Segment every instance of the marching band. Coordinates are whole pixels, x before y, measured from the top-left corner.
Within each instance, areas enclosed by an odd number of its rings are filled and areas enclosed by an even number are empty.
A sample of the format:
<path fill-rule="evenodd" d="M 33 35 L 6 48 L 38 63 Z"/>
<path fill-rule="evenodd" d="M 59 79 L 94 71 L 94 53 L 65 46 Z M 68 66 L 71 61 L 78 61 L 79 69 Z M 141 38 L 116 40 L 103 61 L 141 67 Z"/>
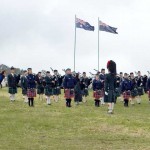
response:
<path fill-rule="evenodd" d="M 34 98 L 39 94 L 39 99 L 44 100 L 43 95 L 45 95 L 47 105 L 51 105 L 51 101 L 53 98 L 55 102 L 58 102 L 60 98 L 61 92 L 64 91 L 64 96 L 66 103 L 66 107 L 71 107 L 72 98 L 77 106 L 81 102 L 86 103 L 90 88 L 92 85 L 94 103 L 95 107 L 99 107 L 102 105 L 108 105 L 108 113 L 113 115 L 114 110 L 114 106 L 117 100 L 123 101 L 124 107 L 129 107 L 130 103 L 132 107 L 136 104 L 142 104 L 142 95 L 148 94 L 148 99 L 150 103 L 150 78 L 146 75 L 142 76 L 140 70 L 136 73 L 132 72 L 129 74 L 120 72 L 120 74 L 116 74 L 116 63 L 110 59 L 107 64 L 108 73 L 106 75 L 105 69 L 101 69 L 100 73 L 98 70 L 95 75 L 91 73 L 93 77 L 87 77 L 86 72 L 83 72 L 82 75 L 79 73 L 71 72 L 71 68 L 64 69 L 65 75 L 61 76 L 58 72 L 58 70 L 54 70 L 51 68 L 53 75 L 47 70 L 43 75 L 41 71 L 36 75 L 32 73 L 32 68 L 27 69 L 22 72 L 21 76 L 15 74 L 15 68 L 13 67 L 10 68 L 10 73 L 7 77 L 8 83 L 8 92 L 10 95 L 10 101 L 13 102 L 15 101 L 15 96 L 17 93 L 18 84 L 20 81 L 20 84 L 22 91 L 23 98 L 25 103 L 32 107 L 34 106 Z M 0 84 L 6 75 L 5 70 L 0 75 L 2 78 Z"/>

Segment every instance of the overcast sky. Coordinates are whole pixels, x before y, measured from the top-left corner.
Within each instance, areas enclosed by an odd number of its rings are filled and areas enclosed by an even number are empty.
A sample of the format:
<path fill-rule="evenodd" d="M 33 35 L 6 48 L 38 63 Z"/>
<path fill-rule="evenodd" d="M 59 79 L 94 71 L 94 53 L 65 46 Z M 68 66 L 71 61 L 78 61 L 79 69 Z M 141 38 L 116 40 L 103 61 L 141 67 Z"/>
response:
<path fill-rule="evenodd" d="M 107 61 L 111 59 L 117 62 L 117 71 L 129 72 L 141 70 L 145 74 L 150 68 L 150 23 L 150 0 L 52 0 L 0 0 L 0 63 L 25 69 L 32 66 L 34 73 L 43 69 L 47 71 L 51 67 L 60 71 L 64 68 L 69 67 L 73 69 L 74 34 L 74 20 L 75 14 L 79 18 L 89 22 L 90 24 L 95 26 L 95 31 L 86 31 L 82 29 L 77 29 L 77 38 L 76 61 L 76 71 L 82 72 L 84 71 L 88 72 L 90 71 L 94 73 L 93 68 L 97 69 L 97 35 L 98 31 L 97 24 L 98 17 L 104 22 L 114 27 L 118 27 L 118 35 L 100 31 L 100 68 L 106 68 Z"/>

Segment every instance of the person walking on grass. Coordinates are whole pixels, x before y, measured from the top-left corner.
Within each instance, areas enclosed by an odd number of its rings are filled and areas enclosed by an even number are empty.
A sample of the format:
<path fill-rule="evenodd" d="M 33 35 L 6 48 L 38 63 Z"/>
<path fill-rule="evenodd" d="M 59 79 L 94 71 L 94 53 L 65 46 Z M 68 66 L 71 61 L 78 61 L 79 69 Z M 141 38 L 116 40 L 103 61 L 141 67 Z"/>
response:
<path fill-rule="evenodd" d="M 110 73 L 106 74 L 104 85 L 104 92 L 105 90 L 104 102 L 108 104 L 108 114 L 113 114 L 114 110 L 114 105 L 116 100 L 115 96 L 116 98 L 115 94 L 116 84 L 116 63 L 114 61 L 110 60 L 109 62 L 108 60 L 107 66 L 108 72 Z"/>

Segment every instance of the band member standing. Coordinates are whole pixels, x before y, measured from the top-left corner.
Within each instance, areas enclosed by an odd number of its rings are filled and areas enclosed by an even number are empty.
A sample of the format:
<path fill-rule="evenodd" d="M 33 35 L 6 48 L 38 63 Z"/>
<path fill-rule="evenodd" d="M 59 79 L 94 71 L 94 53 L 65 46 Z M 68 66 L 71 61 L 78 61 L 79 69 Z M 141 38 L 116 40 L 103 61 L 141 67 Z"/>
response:
<path fill-rule="evenodd" d="M 134 105 L 135 103 L 135 99 L 137 96 L 138 95 L 137 86 L 136 80 L 134 76 L 134 75 L 133 71 L 131 74 L 130 72 L 131 82 L 131 105 Z"/>
<path fill-rule="evenodd" d="M 61 77 L 58 75 L 58 71 L 56 70 L 54 70 L 54 73 L 53 78 L 54 84 L 53 93 L 55 102 L 58 102 L 59 98 L 60 93 L 61 95 L 60 83 L 61 82 L 59 82 Z"/>
<path fill-rule="evenodd" d="M 83 75 L 80 79 L 81 93 L 82 91 L 83 102 L 86 102 L 87 101 L 86 97 L 89 95 L 88 90 L 88 84 L 89 80 L 87 76 L 86 77 L 86 72 L 83 72 Z"/>
<path fill-rule="evenodd" d="M 82 94 L 80 81 L 79 77 L 79 73 L 76 73 L 75 80 L 76 80 L 76 84 L 74 88 L 74 92 L 75 94 L 74 100 L 77 106 L 78 104 L 79 106 L 79 102 L 82 102 Z"/>
<path fill-rule="evenodd" d="M 104 86 L 105 76 L 105 69 L 101 69 L 101 72 L 100 76 L 99 76 L 103 86 L 103 89 L 101 90 L 104 90 Z M 105 104 L 104 101 L 104 97 L 101 97 L 101 104 L 104 105 Z"/>
<path fill-rule="evenodd" d="M 144 92 L 147 93 L 147 82 L 148 78 L 147 75 L 144 75 L 143 78 L 143 82 Z"/>
<path fill-rule="evenodd" d="M 24 102 L 28 103 L 26 102 L 28 102 L 27 91 L 27 83 L 28 85 L 27 81 L 27 77 L 28 73 L 25 69 L 25 71 L 23 71 L 23 74 L 21 78 L 21 83 L 22 93 L 24 100 Z"/>
<path fill-rule="evenodd" d="M 9 68 L 11 69 L 11 72 L 8 76 L 8 84 L 10 96 L 10 101 L 12 101 L 10 102 L 15 101 L 15 95 L 17 92 L 17 75 L 15 73 L 15 68 L 13 67 Z"/>
<path fill-rule="evenodd" d="M 104 88 L 105 92 L 104 101 L 106 103 L 108 103 L 108 114 L 112 114 L 114 109 L 114 104 L 116 100 L 115 96 L 116 80 L 116 63 L 114 61 L 110 60 L 109 62 L 108 60 L 107 66 L 108 72 L 110 73 L 106 74 L 104 86 L 105 86 Z"/>
<path fill-rule="evenodd" d="M 65 92 L 66 103 L 66 107 L 71 107 L 71 99 L 74 98 L 74 88 L 76 84 L 76 81 L 71 72 L 71 69 L 68 68 L 66 71 L 66 74 L 64 78 L 63 85 Z"/>
<path fill-rule="evenodd" d="M 150 103 L 150 76 L 147 81 L 147 90 L 149 101 Z"/>
<path fill-rule="evenodd" d="M 124 82 L 123 72 L 120 72 L 119 76 L 120 78 L 120 97 L 117 98 L 122 102 L 123 102 L 123 98 L 121 92 L 121 87 L 123 80 Z"/>
<path fill-rule="evenodd" d="M 140 104 L 141 104 L 141 97 L 144 93 L 143 92 L 143 76 L 142 78 L 141 73 L 142 72 L 138 71 L 137 82 L 138 92 L 137 103 Z"/>
<path fill-rule="evenodd" d="M 37 77 L 36 75 L 37 89 L 37 94 L 39 95 L 39 99 L 42 99 L 43 101 L 44 87 L 43 82 L 43 78 L 40 71 L 39 73 L 38 71 Z"/>
<path fill-rule="evenodd" d="M 126 73 L 124 73 L 124 81 L 122 82 L 121 91 L 123 95 L 124 101 L 124 106 L 127 107 L 128 107 L 129 99 L 131 95 L 131 82 L 128 77 L 128 74 Z"/>
<path fill-rule="evenodd" d="M 32 69 L 33 68 L 28 68 L 27 83 L 27 92 L 28 102 L 29 106 L 33 107 L 34 105 L 34 97 L 36 97 L 36 78 L 34 74 L 33 76 Z"/>
<path fill-rule="evenodd" d="M 103 82 L 99 79 L 99 75 L 96 75 L 94 80 L 93 81 L 93 95 L 95 102 L 95 106 L 97 107 L 101 106 L 100 105 L 101 100 L 99 99 L 103 98 L 104 94 L 103 86 Z"/>
<path fill-rule="evenodd" d="M 49 71 L 46 72 L 45 82 L 46 86 L 45 84 L 45 92 L 47 103 L 47 105 L 51 105 L 51 100 L 50 99 L 53 94 L 53 87 L 52 89 L 53 85 L 53 80 L 51 75 Z"/>
<path fill-rule="evenodd" d="M 121 82 L 121 79 L 119 75 L 116 75 L 116 90 L 115 88 L 116 96 L 116 102 L 118 97 L 120 98 L 121 94 L 121 90 L 120 86 Z"/>

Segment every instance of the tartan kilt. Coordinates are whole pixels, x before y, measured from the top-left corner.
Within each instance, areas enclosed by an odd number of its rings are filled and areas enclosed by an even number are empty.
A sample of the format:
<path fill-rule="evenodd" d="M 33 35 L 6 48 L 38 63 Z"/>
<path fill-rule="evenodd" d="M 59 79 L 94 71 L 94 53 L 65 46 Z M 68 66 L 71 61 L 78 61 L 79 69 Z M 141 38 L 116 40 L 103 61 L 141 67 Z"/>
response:
<path fill-rule="evenodd" d="M 131 97 L 136 97 L 138 94 L 138 92 L 136 88 L 132 90 L 131 91 Z"/>
<path fill-rule="evenodd" d="M 87 97 L 89 94 L 88 89 L 86 88 L 81 91 L 82 95 L 83 96 Z"/>
<path fill-rule="evenodd" d="M 104 97 L 104 91 L 102 90 L 95 90 L 97 91 L 93 92 L 93 96 L 96 100 L 97 99 Z"/>
<path fill-rule="evenodd" d="M 123 98 L 125 99 L 129 99 L 131 95 L 131 92 L 130 91 L 127 91 L 123 92 Z"/>
<path fill-rule="evenodd" d="M 140 96 L 144 94 L 143 89 L 143 87 L 138 87 L 137 91 L 138 89 L 138 95 Z"/>
<path fill-rule="evenodd" d="M 23 95 L 27 95 L 27 88 L 22 88 L 22 93 Z"/>
<path fill-rule="evenodd" d="M 60 95 L 61 94 L 61 90 L 60 87 L 57 87 L 53 89 L 53 94 L 56 95 Z"/>
<path fill-rule="evenodd" d="M 37 86 L 37 94 L 44 94 L 44 87 L 42 85 L 38 85 L 40 86 Z"/>
<path fill-rule="evenodd" d="M 67 99 L 75 98 L 74 97 L 74 89 L 67 89 L 66 88 L 64 97 Z"/>
<path fill-rule="evenodd" d="M 45 95 L 48 96 L 52 96 L 53 94 L 53 90 L 51 86 L 47 85 L 45 87 Z"/>
<path fill-rule="evenodd" d="M 17 92 L 17 87 L 9 87 L 8 92 L 8 93 L 12 94 L 16 94 Z"/>
<path fill-rule="evenodd" d="M 121 92 L 120 88 L 117 88 L 115 89 L 116 97 L 120 97 L 121 93 Z"/>
<path fill-rule="evenodd" d="M 28 98 L 32 98 L 36 97 L 36 89 L 27 89 L 27 96 Z"/>

